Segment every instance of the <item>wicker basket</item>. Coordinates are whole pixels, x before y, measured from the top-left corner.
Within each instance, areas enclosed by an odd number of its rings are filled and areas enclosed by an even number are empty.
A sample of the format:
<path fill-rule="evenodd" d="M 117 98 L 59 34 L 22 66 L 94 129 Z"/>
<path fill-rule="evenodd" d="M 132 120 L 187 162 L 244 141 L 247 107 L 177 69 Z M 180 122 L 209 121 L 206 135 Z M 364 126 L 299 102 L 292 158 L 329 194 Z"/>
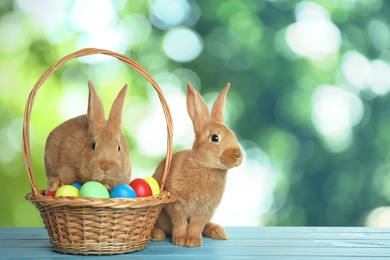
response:
<path fill-rule="evenodd" d="M 26 103 L 23 130 L 23 158 L 33 191 L 26 195 L 26 199 L 33 203 L 40 211 L 41 216 L 48 232 L 53 249 L 61 253 L 106 255 L 127 253 L 141 250 L 145 248 L 150 239 L 151 231 L 160 212 L 165 204 L 175 201 L 175 196 L 164 190 L 164 183 L 170 167 L 172 156 L 172 126 L 171 115 L 167 103 L 159 86 L 141 66 L 133 60 L 123 55 L 110 51 L 101 49 L 87 48 L 72 53 L 62 58 L 42 75 L 33 88 Z M 148 80 L 158 93 L 167 123 L 167 145 L 166 164 L 160 183 L 161 193 L 155 196 L 131 199 L 106 199 L 63 197 L 44 197 L 44 191 L 37 189 L 31 164 L 31 159 L 29 133 L 29 121 L 34 99 L 38 90 L 48 77 L 59 67 L 72 59 L 93 54 L 102 54 L 114 57 L 125 63 L 140 73 Z"/>

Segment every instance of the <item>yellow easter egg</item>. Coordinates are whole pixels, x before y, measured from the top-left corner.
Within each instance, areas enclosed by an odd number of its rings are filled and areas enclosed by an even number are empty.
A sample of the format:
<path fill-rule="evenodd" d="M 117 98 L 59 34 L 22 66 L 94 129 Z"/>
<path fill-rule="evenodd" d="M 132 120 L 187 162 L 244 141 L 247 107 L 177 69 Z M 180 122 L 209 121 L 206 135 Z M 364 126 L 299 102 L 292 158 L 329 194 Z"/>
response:
<path fill-rule="evenodd" d="M 148 177 L 144 178 L 144 179 L 149 185 L 152 191 L 153 196 L 159 194 L 160 192 L 160 188 L 158 182 L 152 177 Z"/>
<path fill-rule="evenodd" d="M 75 187 L 71 185 L 64 185 L 57 189 L 55 196 L 68 196 L 79 197 L 79 190 Z"/>

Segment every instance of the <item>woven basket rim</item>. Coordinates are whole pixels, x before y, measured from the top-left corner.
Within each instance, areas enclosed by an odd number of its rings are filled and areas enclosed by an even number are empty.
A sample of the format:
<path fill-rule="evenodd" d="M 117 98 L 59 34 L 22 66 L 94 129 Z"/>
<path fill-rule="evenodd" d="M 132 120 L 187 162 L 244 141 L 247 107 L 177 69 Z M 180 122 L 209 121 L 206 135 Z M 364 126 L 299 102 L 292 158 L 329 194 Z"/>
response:
<path fill-rule="evenodd" d="M 171 193 L 165 190 L 160 193 L 153 196 L 133 198 L 102 198 L 80 197 L 55 197 L 43 196 L 44 191 L 39 191 L 43 194 L 35 195 L 31 192 L 24 197 L 28 200 L 33 203 L 37 203 L 48 207 L 55 208 L 60 208 L 64 207 L 71 208 L 97 208 L 105 209 L 109 208 L 114 209 L 125 209 L 129 208 L 134 209 L 139 209 L 149 207 L 153 207 L 158 205 L 165 204 L 175 201 L 175 196 Z"/>
<path fill-rule="evenodd" d="M 49 204 L 54 201 L 61 201 L 59 200 L 70 202 L 74 201 L 74 198 L 64 197 L 59 197 L 56 199 L 46 197 L 42 195 L 36 184 L 32 167 L 31 159 L 30 140 L 30 130 L 29 126 L 31 113 L 35 97 L 39 89 L 49 76 L 64 64 L 76 58 L 97 54 L 101 54 L 113 57 L 125 63 L 141 74 L 154 88 L 158 94 L 167 124 L 167 138 L 166 161 L 163 173 L 160 182 L 159 180 L 161 192 L 163 194 L 165 182 L 167 176 L 171 165 L 173 145 L 173 126 L 171 113 L 169 107 L 162 91 L 158 84 L 142 66 L 132 59 L 122 54 L 105 49 L 91 48 L 85 48 L 69 54 L 60 59 L 52 66 L 43 73 L 34 86 L 29 95 L 25 108 L 23 127 L 22 148 L 22 153 L 24 162 L 31 186 L 32 192 L 26 195 L 26 199 L 33 201 L 38 201 Z M 93 201 L 100 201 L 105 199 L 89 199 L 76 197 L 78 200 L 90 203 Z M 143 201 L 150 200 L 144 198 L 128 199 L 130 204 L 137 200 Z M 112 200 L 114 204 L 123 204 L 121 198 Z M 174 198 L 174 195 L 170 193 L 170 198 Z M 106 203 L 112 199 L 106 199 Z M 158 198 L 158 196 L 153 196 L 152 198 Z"/>

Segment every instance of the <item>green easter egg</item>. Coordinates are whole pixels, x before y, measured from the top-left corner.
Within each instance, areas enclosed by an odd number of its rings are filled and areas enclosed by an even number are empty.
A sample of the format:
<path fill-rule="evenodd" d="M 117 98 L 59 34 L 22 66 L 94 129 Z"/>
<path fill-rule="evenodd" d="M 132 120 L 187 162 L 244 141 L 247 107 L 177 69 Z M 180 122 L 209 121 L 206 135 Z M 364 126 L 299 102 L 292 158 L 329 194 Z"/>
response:
<path fill-rule="evenodd" d="M 82 186 L 80 189 L 80 197 L 84 197 L 101 198 L 110 198 L 109 193 L 105 186 L 102 184 L 96 181 L 89 181 L 82 185 Z"/>

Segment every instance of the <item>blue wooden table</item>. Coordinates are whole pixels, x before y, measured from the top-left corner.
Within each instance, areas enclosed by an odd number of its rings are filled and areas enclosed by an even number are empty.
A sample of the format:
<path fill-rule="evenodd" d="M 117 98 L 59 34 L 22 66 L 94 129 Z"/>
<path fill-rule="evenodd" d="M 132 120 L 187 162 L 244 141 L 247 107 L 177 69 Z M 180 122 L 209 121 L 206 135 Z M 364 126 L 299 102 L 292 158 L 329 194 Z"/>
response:
<path fill-rule="evenodd" d="M 202 247 L 192 248 L 173 246 L 170 241 L 160 242 L 150 242 L 144 250 L 123 255 L 107 256 L 99 256 L 99 258 L 116 257 L 114 258 L 163 259 L 230 259 L 235 258 L 246 259 L 341 259 L 345 260 L 354 259 L 390 259 L 390 229 L 385 228 L 343 227 L 227 227 L 226 229 L 230 236 L 230 240 L 220 241 L 205 238 Z M 32 258 L 37 259 L 98 257 L 96 256 L 85 256 L 65 255 L 52 251 L 47 233 L 44 228 L 0 228 L 0 259 L 13 259 Z"/>

